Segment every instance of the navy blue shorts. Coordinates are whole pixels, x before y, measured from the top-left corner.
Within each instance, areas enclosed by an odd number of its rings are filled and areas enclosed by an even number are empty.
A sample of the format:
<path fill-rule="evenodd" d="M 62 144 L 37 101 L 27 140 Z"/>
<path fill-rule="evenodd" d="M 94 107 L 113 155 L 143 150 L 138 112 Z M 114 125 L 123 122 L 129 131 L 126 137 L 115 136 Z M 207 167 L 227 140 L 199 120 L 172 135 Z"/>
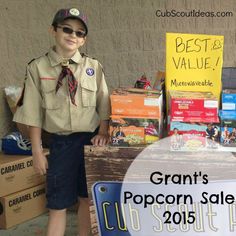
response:
<path fill-rule="evenodd" d="M 48 159 L 48 169 L 46 178 L 47 188 L 46 194 L 47 202 L 47 208 L 52 209 L 64 209 L 72 206 L 78 201 L 78 197 L 88 197 L 86 178 L 85 166 L 84 159 L 84 145 L 91 145 L 90 139 L 98 132 L 96 131 L 93 133 L 87 132 L 75 133 L 68 135 L 60 135 L 52 134 L 51 138 L 50 151 L 50 155 Z"/>

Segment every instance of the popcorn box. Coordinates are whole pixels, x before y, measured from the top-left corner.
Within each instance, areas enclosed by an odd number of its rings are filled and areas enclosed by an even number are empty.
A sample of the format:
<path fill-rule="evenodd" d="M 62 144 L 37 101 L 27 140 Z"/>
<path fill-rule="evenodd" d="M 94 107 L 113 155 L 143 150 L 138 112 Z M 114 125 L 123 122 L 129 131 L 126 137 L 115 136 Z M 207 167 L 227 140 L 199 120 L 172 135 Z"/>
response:
<path fill-rule="evenodd" d="M 220 141 L 223 146 L 234 147 L 236 147 L 236 111 L 220 111 L 221 124 L 220 131 L 221 129 L 221 134 Z"/>
<path fill-rule="evenodd" d="M 129 89 L 127 90 L 123 89 L 113 91 L 112 95 L 110 96 L 111 102 L 112 115 L 130 116 L 147 117 L 151 117 L 160 118 L 162 114 L 162 94 L 159 92 L 155 92 L 154 90 L 150 91 L 141 89 Z"/>
<path fill-rule="evenodd" d="M 0 228 L 7 229 L 13 226 L 21 223 L 46 212 L 47 211 L 46 207 L 45 188 L 45 183 L 37 186 L 5 196 L 0 197 Z"/>
<path fill-rule="evenodd" d="M 33 167 L 33 160 L 32 156 L 18 155 L 8 155 L 1 153 L 0 154 L 0 196 L 4 196 L 18 191 L 38 185 L 45 182 L 45 176 L 39 175 L 41 174 L 36 174 Z M 48 153 L 47 149 L 43 152 L 48 155 Z"/>
<path fill-rule="evenodd" d="M 137 145 L 148 144 L 152 143 L 156 141 L 161 137 L 160 132 L 160 130 L 161 120 L 157 119 L 158 118 L 143 117 L 139 117 L 117 116 L 113 115 L 111 116 L 110 127 L 110 132 L 112 145 L 123 146 Z"/>
<path fill-rule="evenodd" d="M 212 149 L 219 149 L 220 147 L 219 143 L 211 139 L 206 137 L 203 133 L 198 132 L 186 133 L 182 133 L 181 135 L 180 131 L 178 134 L 174 134 L 174 132 L 170 137 L 170 150 L 175 151 L 200 151 Z"/>
<path fill-rule="evenodd" d="M 180 150 L 185 150 L 208 148 L 218 148 L 219 139 L 220 135 L 220 124 L 218 123 L 197 123 L 175 122 L 170 122 L 170 130 L 168 133 L 169 136 L 171 136 L 171 149 Z"/>
<path fill-rule="evenodd" d="M 170 121 L 193 122 L 207 122 L 205 123 L 213 122 L 213 123 L 218 121 L 218 101 L 216 97 L 212 93 L 208 92 L 204 92 L 174 91 L 170 91 L 169 95 L 170 95 Z"/>
<path fill-rule="evenodd" d="M 215 130 L 216 134 L 215 137 L 216 141 L 219 140 L 220 124 L 220 122 L 216 123 L 205 123 L 191 122 L 193 123 L 187 122 L 177 122 L 174 121 L 170 122 L 170 129 L 168 133 L 170 135 L 172 135 L 177 128 L 178 132 L 182 134 L 187 133 L 197 133 L 202 135 L 203 137 L 211 135 L 211 129 L 213 132 L 212 128 L 217 129 Z"/>
<path fill-rule="evenodd" d="M 236 109 L 236 90 L 230 89 L 226 89 L 222 91 L 222 110 L 231 110 L 235 111 Z"/>

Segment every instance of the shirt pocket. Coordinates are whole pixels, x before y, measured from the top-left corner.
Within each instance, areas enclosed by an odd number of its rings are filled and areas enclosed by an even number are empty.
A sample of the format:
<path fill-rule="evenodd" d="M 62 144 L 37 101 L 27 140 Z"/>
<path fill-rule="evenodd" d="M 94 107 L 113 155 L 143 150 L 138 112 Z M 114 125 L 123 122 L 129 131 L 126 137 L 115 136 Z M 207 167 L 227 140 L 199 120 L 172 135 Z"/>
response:
<path fill-rule="evenodd" d="M 58 97 L 58 93 L 57 95 L 55 89 L 54 89 L 50 91 L 43 91 L 43 96 L 42 107 L 46 109 L 55 110 L 60 108 L 61 104 L 61 99 L 59 95 Z"/>
<path fill-rule="evenodd" d="M 82 103 L 84 107 L 89 107 L 94 106 L 92 107 L 96 106 L 96 95 L 97 89 L 96 80 L 88 80 L 85 82 L 81 83 L 82 93 Z"/>
<path fill-rule="evenodd" d="M 59 109 L 61 106 L 62 99 L 60 94 L 62 89 L 64 88 L 60 87 L 56 94 L 56 90 L 57 80 L 41 80 L 41 87 L 43 100 L 42 102 L 42 106 L 44 109 L 53 110 Z"/>

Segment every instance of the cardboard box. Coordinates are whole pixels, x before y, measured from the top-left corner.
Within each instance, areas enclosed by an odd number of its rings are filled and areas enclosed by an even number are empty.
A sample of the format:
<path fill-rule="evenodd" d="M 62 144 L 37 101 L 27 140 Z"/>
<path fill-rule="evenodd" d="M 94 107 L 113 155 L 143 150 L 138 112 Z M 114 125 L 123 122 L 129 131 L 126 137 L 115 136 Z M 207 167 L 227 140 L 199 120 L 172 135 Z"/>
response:
<path fill-rule="evenodd" d="M 137 127 L 132 125 L 126 127 L 125 125 L 124 127 L 120 126 L 112 126 L 111 124 L 110 128 L 111 140 L 113 145 L 126 146 L 130 145 L 143 144 L 145 143 L 145 136 L 144 132 L 145 132 L 143 127 Z"/>
<path fill-rule="evenodd" d="M 46 207 L 45 188 L 45 184 L 39 185 L 16 193 L 2 197 L 0 197 L 0 228 L 7 229 L 13 226 L 21 223 L 46 212 L 47 211 Z"/>
<path fill-rule="evenodd" d="M 220 146 L 219 142 L 215 141 L 215 139 L 206 137 L 206 135 L 204 133 L 195 131 L 196 132 L 186 133 L 188 132 L 182 133 L 178 131 L 177 133 L 172 133 L 172 135 L 170 137 L 170 150 L 175 151 L 201 151 L 205 150 L 206 151 L 211 149 L 215 149 L 220 150 Z"/>
<path fill-rule="evenodd" d="M 220 111 L 221 125 L 220 129 L 221 131 L 221 136 L 220 141 L 223 146 L 232 147 L 236 147 L 236 111 Z"/>
<path fill-rule="evenodd" d="M 143 116 L 147 117 L 151 117 L 160 118 L 162 114 L 162 94 L 161 94 L 157 92 L 155 93 L 147 90 L 145 91 L 141 89 L 133 89 L 127 90 L 122 89 L 118 90 L 115 90 L 110 97 L 111 101 L 111 103 L 112 115 L 133 116 L 143 117 Z"/>
<path fill-rule="evenodd" d="M 161 131 L 160 127 L 161 127 L 162 120 L 156 118 L 144 117 L 135 117 L 121 116 L 117 116 L 113 115 L 112 117 L 111 115 L 110 128 L 110 133 L 111 137 L 112 145 L 124 146 L 135 145 L 146 144 L 150 144 L 160 139 L 161 135 Z"/>
<path fill-rule="evenodd" d="M 222 70 L 222 88 L 225 89 L 229 89 L 236 88 L 236 67 L 223 67 Z"/>
<path fill-rule="evenodd" d="M 183 134 L 186 133 L 190 133 L 188 134 L 195 133 L 202 134 L 203 137 L 208 136 L 209 131 L 209 127 L 211 129 L 212 127 L 216 129 L 217 133 L 217 135 L 216 139 L 219 140 L 220 124 L 221 123 L 200 123 L 194 122 L 196 123 L 178 122 L 170 122 L 170 129 L 168 133 L 170 135 L 172 135 L 173 134 L 175 129 L 177 129 L 179 133 Z"/>
<path fill-rule="evenodd" d="M 33 161 L 32 156 L 18 155 L 6 155 L 0 152 L 0 196 L 3 196 L 35 186 L 45 182 L 45 176 L 42 176 L 38 174 L 36 174 L 33 168 Z M 45 153 L 49 153 L 46 151 L 45 149 Z"/>
<path fill-rule="evenodd" d="M 212 93 L 208 92 L 194 92 L 170 91 L 169 96 L 170 94 L 170 121 L 195 122 L 203 122 L 210 123 L 218 122 L 218 101 L 216 97 Z"/>
<path fill-rule="evenodd" d="M 180 133 L 177 137 L 174 133 L 171 137 L 171 150 L 186 151 L 190 151 L 201 150 L 206 147 L 206 138 L 201 135 L 203 134 L 195 132 L 197 133 L 187 133 L 180 135 Z"/>
<path fill-rule="evenodd" d="M 232 111 L 236 110 L 236 90 L 228 89 L 226 91 L 226 89 L 222 91 L 222 110 L 234 110 Z"/>
<path fill-rule="evenodd" d="M 197 123 L 175 122 L 170 122 L 170 129 L 168 133 L 169 136 L 173 136 L 171 138 L 171 149 L 174 150 L 190 150 L 196 148 L 194 149 L 213 148 L 218 148 L 219 146 L 220 130 L 220 124 L 218 123 L 212 123 L 214 124 L 208 123 L 209 124 L 203 123 Z"/>

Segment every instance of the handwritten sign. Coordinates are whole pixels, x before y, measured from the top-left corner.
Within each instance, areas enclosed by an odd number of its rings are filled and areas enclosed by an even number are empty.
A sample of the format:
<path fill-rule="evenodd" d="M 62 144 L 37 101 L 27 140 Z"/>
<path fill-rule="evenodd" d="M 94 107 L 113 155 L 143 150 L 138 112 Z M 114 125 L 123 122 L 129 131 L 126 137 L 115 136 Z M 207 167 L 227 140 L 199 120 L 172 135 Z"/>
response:
<path fill-rule="evenodd" d="M 193 91 L 208 92 L 212 92 L 216 97 L 220 98 L 221 86 L 221 73 L 223 61 L 223 50 L 224 38 L 223 36 L 190 34 L 168 33 L 166 35 L 166 85 L 167 95 L 169 90 Z"/>

